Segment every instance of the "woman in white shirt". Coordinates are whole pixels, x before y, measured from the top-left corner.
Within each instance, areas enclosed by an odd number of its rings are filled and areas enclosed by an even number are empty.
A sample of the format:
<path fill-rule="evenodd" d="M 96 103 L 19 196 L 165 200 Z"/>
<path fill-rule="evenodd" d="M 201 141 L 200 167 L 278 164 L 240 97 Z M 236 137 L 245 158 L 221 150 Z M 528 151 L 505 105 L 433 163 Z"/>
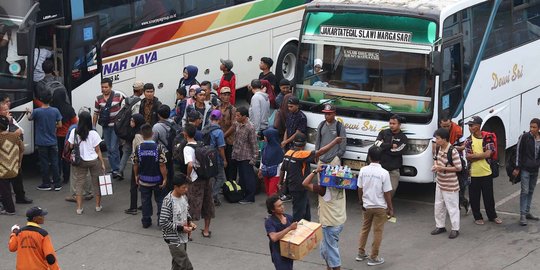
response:
<path fill-rule="evenodd" d="M 92 121 L 90 113 L 86 111 L 82 111 L 78 116 L 79 120 L 78 126 L 70 132 L 68 139 L 71 150 L 76 143 L 79 147 L 79 152 L 81 159 L 81 163 L 76 166 L 72 165 L 72 169 L 75 186 L 77 206 L 77 210 L 76 211 L 79 215 L 83 213 L 82 202 L 82 197 L 84 190 L 84 185 L 87 173 L 90 172 L 93 192 L 95 194 L 96 204 L 95 210 L 98 212 L 102 210 L 101 201 L 99 182 L 99 176 L 105 174 L 105 164 L 99 146 L 101 138 L 97 132 L 92 129 Z"/>

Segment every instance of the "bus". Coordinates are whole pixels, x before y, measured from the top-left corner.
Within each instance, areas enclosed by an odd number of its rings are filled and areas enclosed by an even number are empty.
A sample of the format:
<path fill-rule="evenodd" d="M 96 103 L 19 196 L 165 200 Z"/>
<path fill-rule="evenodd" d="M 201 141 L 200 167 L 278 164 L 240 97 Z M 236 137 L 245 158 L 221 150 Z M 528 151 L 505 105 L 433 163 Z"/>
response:
<path fill-rule="evenodd" d="M 347 150 L 342 164 L 358 170 L 366 164 L 367 150 L 373 145 L 380 130 L 387 128 L 389 119 L 394 113 L 403 116 L 406 120 L 402 128 L 410 139 L 400 171 L 402 182 L 433 183 L 431 140 L 441 115 L 448 115 L 458 124 L 477 114 L 484 119 L 482 129 L 494 132 L 498 138 L 499 160 L 504 161 L 505 150 L 515 145 L 520 134 L 528 129 L 529 121 L 540 113 L 540 65 L 540 0 L 456 0 L 436 1 L 414 0 L 409 1 L 393 0 L 376 1 L 366 0 L 324 0 L 308 5 L 302 23 L 297 71 L 296 92 L 308 120 L 308 141 L 311 149 L 316 139 L 317 127 L 324 118 L 320 111 L 324 103 L 333 103 L 337 109 L 337 119 L 343 123 L 347 131 Z M 322 70 L 315 70 L 314 62 L 322 63 Z M 471 134 L 465 126 L 465 136 Z"/>
<path fill-rule="evenodd" d="M 0 0 L 0 33 L 5 41 L 0 44 L 0 92 L 8 94 L 12 101 L 11 113 L 25 131 L 26 155 L 34 151 L 34 135 L 32 123 L 24 117 L 25 108 L 31 108 L 34 95 L 34 70 L 39 69 L 28 60 L 39 58 L 39 48 L 52 51 L 56 70 L 66 86 L 72 104 L 76 111 L 82 108 L 93 108 L 95 97 L 100 94 L 100 81 L 104 78 L 113 78 L 113 89 L 127 96 L 132 95 L 132 85 L 136 81 L 155 84 L 157 97 L 165 104 L 174 105 L 178 85 L 184 66 L 195 65 L 199 70 L 197 80 L 216 82 L 221 78 L 220 59 L 232 59 L 237 80 L 237 89 L 241 89 L 259 74 L 259 59 L 266 56 L 275 59 L 274 72 L 279 78 L 295 79 L 299 33 L 306 0 L 62 0 L 16 0 Z"/>

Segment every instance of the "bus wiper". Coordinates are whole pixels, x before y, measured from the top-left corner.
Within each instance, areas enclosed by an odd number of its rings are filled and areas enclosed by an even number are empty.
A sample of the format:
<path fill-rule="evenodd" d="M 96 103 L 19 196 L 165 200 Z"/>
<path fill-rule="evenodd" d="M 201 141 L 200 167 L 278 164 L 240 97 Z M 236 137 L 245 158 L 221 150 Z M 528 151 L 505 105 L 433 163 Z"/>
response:
<path fill-rule="evenodd" d="M 343 96 L 337 96 L 335 97 L 327 100 L 323 102 L 316 105 L 311 106 L 309 109 L 310 111 L 314 112 L 326 104 L 331 103 L 333 102 L 341 99 L 345 97 Z"/>
<path fill-rule="evenodd" d="M 360 103 L 370 104 L 385 112 L 390 115 L 393 115 L 390 106 L 385 106 L 385 104 L 383 103 L 371 101 L 371 99 L 361 99 L 351 98 L 355 101 L 362 102 Z"/>

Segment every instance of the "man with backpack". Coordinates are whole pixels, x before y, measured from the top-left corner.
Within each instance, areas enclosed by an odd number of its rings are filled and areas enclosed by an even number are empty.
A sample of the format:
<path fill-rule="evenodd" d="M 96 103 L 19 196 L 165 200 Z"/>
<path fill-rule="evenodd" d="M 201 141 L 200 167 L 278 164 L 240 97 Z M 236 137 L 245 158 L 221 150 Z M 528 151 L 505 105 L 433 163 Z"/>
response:
<path fill-rule="evenodd" d="M 484 206 L 489 220 L 497 224 L 502 224 L 502 220 L 497 215 L 495 208 L 495 203 L 493 191 L 493 172 L 499 168 L 492 168 L 499 165 L 495 161 L 494 157 L 496 156 L 497 147 L 495 138 L 493 133 L 480 131 L 483 120 L 478 116 L 472 116 L 467 123 L 471 134 L 466 140 L 465 145 L 466 158 L 470 165 L 471 184 L 469 190 L 469 196 L 471 207 L 476 225 L 485 225 L 480 209 L 480 199 L 483 195 Z"/>
<path fill-rule="evenodd" d="M 452 230 L 448 238 L 453 239 L 459 235 L 460 218 L 459 211 L 459 191 L 460 187 L 457 173 L 461 171 L 463 165 L 458 150 L 453 147 L 449 142 L 450 134 L 448 130 L 444 128 L 439 128 L 435 133 L 436 142 L 437 148 L 432 169 L 436 174 L 436 179 L 437 183 L 436 188 L 434 209 L 434 213 L 436 225 L 436 229 L 431 232 L 431 236 L 446 232 L 445 223 L 447 211 L 451 221 Z"/>
<path fill-rule="evenodd" d="M 319 150 L 323 146 L 328 144 L 337 137 L 341 137 L 346 138 L 346 132 L 345 128 L 342 123 L 336 120 L 336 109 L 334 105 L 326 103 L 322 111 L 325 116 L 325 120 L 320 123 L 317 130 L 317 136 L 315 146 L 315 150 Z M 347 141 L 343 140 L 341 143 L 335 146 L 328 152 L 320 156 L 319 160 L 319 164 L 341 165 L 341 157 L 345 154 Z"/>
<path fill-rule="evenodd" d="M 158 109 L 162 104 L 156 96 L 155 98 L 155 86 L 151 83 L 146 83 L 143 88 L 144 90 L 144 98 L 140 104 L 139 113 L 143 115 L 147 124 L 153 125 L 157 123 L 159 119 L 158 116 Z"/>
<path fill-rule="evenodd" d="M 157 143 L 163 145 L 166 150 L 167 164 L 166 163 L 167 170 L 169 175 L 174 175 L 173 159 L 172 158 L 174 140 L 180 132 L 181 127 L 172 120 L 168 118 L 170 111 L 170 107 L 167 105 L 161 105 L 158 109 L 158 122 L 154 125 L 152 129 L 153 133 L 153 140 Z M 172 184 L 167 185 L 167 191 L 172 190 Z"/>
<path fill-rule="evenodd" d="M 519 223 L 522 227 L 527 225 L 527 220 L 533 220 L 538 221 L 540 218 L 531 214 L 530 209 L 533 195 L 538 176 L 538 171 L 540 167 L 540 136 L 539 131 L 540 123 L 540 119 L 535 118 L 530 121 L 530 131 L 520 136 L 516 148 L 516 152 L 515 167 L 512 173 L 514 177 L 520 177 L 521 181 L 520 206 L 520 219 Z"/>
<path fill-rule="evenodd" d="M 217 157 L 217 175 L 212 177 L 213 187 L 213 196 L 214 204 L 217 206 L 222 205 L 218 197 L 221 188 L 226 180 L 225 172 L 224 170 L 227 166 L 227 162 L 225 154 L 225 143 L 224 134 L 220 126 L 219 127 L 219 122 L 222 117 L 220 110 L 213 110 L 210 116 L 211 124 L 203 129 L 203 143 L 212 147 L 220 154 Z"/>
<path fill-rule="evenodd" d="M 120 161 L 119 170 L 119 180 L 123 178 L 125 168 L 128 160 L 131 156 L 132 152 L 132 143 L 134 135 L 130 124 L 132 116 L 133 115 L 139 112 L 144 83 L 140 81 L 136 81 L 133 85 L 133 95 L 124 99 L 124 104 L 117 116 L 114 127 L 116 135 L 120 139 L 122 146 L 122 157 Z"/>
<path fill-rule="evenodd" d="M 65 87 L 62 83 L 62 79 L 54 75 L 54 63 L 51 59 L 47 59 L 42 63 L 41 67 L 45 75 L 36 85 L 36 95 L 39 99 L 45 92 L 50 92 L 51 96 L 57 91 L 61 91 L 64 95 L 66 99 L 67 103 L 70 103 L 67 93 L 67 89 Z M 36 105 L 40 106 L 42 105 L 40 101 L 36 99 Z"/>
<path fill-rule="evenodd" d="M 207 178 L 202 177 L 205 172 L 201 168 L 201 164 L 206 163 L 198 152 L 200 153 L 202 146 L 198 144 L 195 140 L 196 127 L 188 123 L 184 129 L 184 136 L 187 141 L 187 143 L 183 150 L 184 154 L 184 162 L 187 166 L 187 177 L 192 183 L 188 192 L 189 212 L 194 221 L 204 218 L 204 228 L 202 231 L 202 237 L 211 238 L 211 232 L 209 229 L 211 219 L 215 217 L 215 209 L 212 196 L 212 182 Z"/>

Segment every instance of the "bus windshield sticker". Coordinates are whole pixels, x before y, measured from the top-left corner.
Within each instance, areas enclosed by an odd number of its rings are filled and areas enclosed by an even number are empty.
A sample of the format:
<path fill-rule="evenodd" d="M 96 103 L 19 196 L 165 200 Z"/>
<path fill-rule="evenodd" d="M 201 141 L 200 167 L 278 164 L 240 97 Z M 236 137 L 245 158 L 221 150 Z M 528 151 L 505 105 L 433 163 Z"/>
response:
<path fill-rule="evenodd" d="M 369 29 L 353 28 L 330 26 L 320 26 L 320 35 L 325 36 L 345 38 L 353 38 L 367 40 L 386 41 L 407 43 L 411 43 L 412 39 L 412 32 L 406 32 L 390 31 Z"/>
<path fill-rule="evenodd" d="M 344 56 L 347 58 L 352 58 L 370 60 L 374 60 L 379 61 L 380 59 L 379 57 L 379 53 L 375 52 L 369 52 L 351 49 L 345 49 L 344 52 Z"/>

